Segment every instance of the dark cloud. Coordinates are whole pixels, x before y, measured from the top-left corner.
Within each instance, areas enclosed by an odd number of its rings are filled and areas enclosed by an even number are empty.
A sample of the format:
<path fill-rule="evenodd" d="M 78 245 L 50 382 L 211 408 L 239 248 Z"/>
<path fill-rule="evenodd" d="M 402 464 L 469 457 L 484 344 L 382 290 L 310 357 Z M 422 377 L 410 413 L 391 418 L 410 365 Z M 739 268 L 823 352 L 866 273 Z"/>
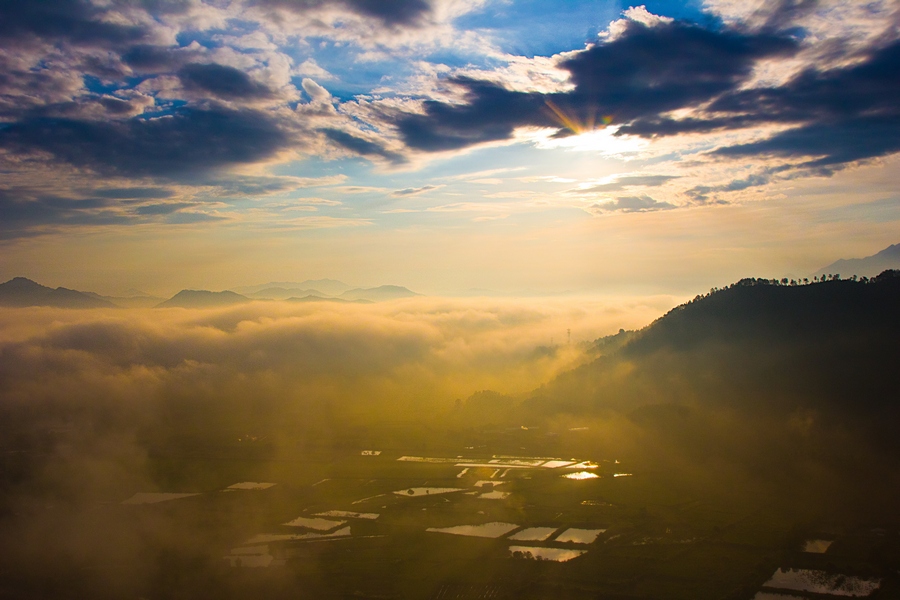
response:
<path fill-rule="evenodd" d="M 226 100 L 264 98 L 272 97 L 272 91 L 264 85 L 254 81 L 251 77 L 242 71 L 232 67 L 213 63 L 209 64 L 191 63 L 181 68 L 177 74 L 183 86 L 188 90 L 205 92 Z"/>
<path fill-rule="evenodd" d="M 416 195 L 430 191 L 438 188 L 440 186 L 431 185 L 428 185 L 415 188 L 407 188 L 393 191 L 390 196 L 400 197 Z"/>
<path fill-rule="evenodd" d="M 404 157 L 396 153 L 390 151 L 377 143 L 354 136 L 342 130 L 331 128 L 324 128 L 319 130 L 331 141 L 347 149 L 364 156 L 380 156 L 388 160 L 393 163 L 401 163 L 405 161 Z"/>
<path fill-rule="evenodd" d="M 770 182 L 774 174 L 787 169 L 787 167 L 776 167 L 767 169 L 760 173 L 750 175 L 746 178 L 733 180 L 727 184 L 712 186 L 706 185 L 696 186 L 684 192 L 692 198 L 700 203 L 707 203 L 710 199 L 710 194 L 718 192 L 729 192 L 740 191 L 754 187 L 764 186 Z"/>
<path fill-rule="evenodd" d="M 135 212 L 140 215 L 167 215 L 186 208 L 190 208 L 196 206 L 196 203 L 175 202 L 177 203 L 163 203 L 144 205 L 140 206 L 135 209 Z"/>
<path fill-rule="evenodd" d="M 97 46 L 113 45 L 137 42 L 148 37 L 149 31 L 141 26 L 119 24 L 103 19 L 104 14 L 102 10 L 86 0 L 46 0 L 34 1 L 12 0 L 0 0 L 0 39 L 31 37 L 72 42 L 80 45 Z"/>
<path fill-rule="evenodd" d="M 465 147 L 488 141 L 509 139 L 517 126 L 543 126 L 568 127 L 557 114 L 563 114 L 571 121 L 588 124 L 608 114 L 617 123 L 626 123 L 641 118 L 658 118 L 662 113 L 708 101 L 735 87 L 749 76 L 756 61 L 761 58 L 795 53 L 798 44 L 790 38 L 767 34 L 747 34 L 725 29 L 714 31 L 682 22 L 673 22 L 650 27 L 634 22 L 615 40 L 593 46 L 559 64 L 570 72 L 574 90 L 565 93 L 543 94 L 510 91 L 492 82 L 458 78 L 451 81 L 466 90 L 464 105 L 430 101 L 424 103 L 424 114 L 405 115 L 398 119 L 397 126 L 407 145 L 424 151 L 438 151 Z"/>
<path fill-rule="evenodd" d="M 68 119 L 33 119 L 11 124 L 0 130 L 0 148 L 22 154 L 49 153 L 59 160 L 103 174 L 131 176 L 156 176 L 174 178 L 190 178 L 221 167 L 255 162 L 267 158 L 290 143 L 290 138 L 268 114 L 248 109 L 236 110 L 213 106 L 208 108 L 182 108 L 170 115 L 149 119 L 135 119 L 119 122 L 102 122 Z"/>
<path fill-rule="evenodd" d="M 587 108 L 594 107 L 602 114 L 611 114 L 616 122 L 626 122 L 638 117 L 657 114 L 688 106 L 694 106 L 732 88 L 749 76 L 756 61 L 765 57 L 790 55 L 797 50 L 797 43 L 789 38 L 766 34 L 746 34 L 725 29 L 715 31 L 694 25 L 676 21 L 651 27 L 631 22 L 626 32 L 612 42 L 594 46 L 559 65 L 570 72 L 575 89 L 570 96 L 572 102 Z"/>
<path fill-rule="evenodd" d="M 761 114 L 772 120 L 809 121 L 832 121 L 866 115 L 875 116 L 879 115 L 890 116 L 900 113 L 896 99 L 900 91 L 900 78 L 896 77 L 900 69 L 900 42 L 896 42 L 873 53 L 863 62 L 846 67 L 822 71 L 809 68 L 781 87 L 757 88 L 735 92 L 722 96 L 711 105 L 709 110 L 714 113 Z"/>
<path fill-rule="evenodd" d="M 555 126 L 555 122 L 546 106 L 546 99 L 542 94 L 510 91 L 494 83 L 466 78 L 455 78 L 452 82 L 467 89 L 466 104 L 453 104 L 436 101 L 427 101 L 423 103 L 424 114 L 405 114 L 397 122 L 397 126 L 406 144 L 413 148 L 431 152 L 464 148 L 484 142 L 509 139 L 516 127 L 528 125 Z"/>
<path fill-rule="evenodd" d="M 592 192 L 599 192 L 620 191 L 632 187 L 657 187 L 677 178 L 676 176 L 658 175 L 640 175 L 638 176 L 631 176 L 619 177 L 614 181 L 609 183 L 596 185 L 586 189 L 578 190 L 579 193 Z"/>
<path fill-rule="evenodd" d="M 741 91 L 724 96 L 711 105 L 710 111 L 741 113 L 755 112 L 774 122 L 798 122 L 800 126 L 780 132 L 765 140 L 719 149 L 715 154 L 727 156 L 769 155 L 789 157 L 817 157 L 803 166 L 828 167 L 894 153 L 900 150 L 900 77 L 900 42 L 896 42 L 871 54 L 867 60 L 850 66 L 821 72 L 809 68 L 783 86 Z"/>
<path fill-rule="evenodd" d="M 763 8 L 765 20 L 763 27 L 764 30 L 782 30 L 791 26 L 803 17 L 807 15 L 821 4 L 820 0 L 776 0 L 765 4 Z"/>
<path fill-rule="evenodd" d="M 172 197 L 175 193 L 167 188 L 155 187 L 132 187 L 130 188 L 107 188 L 87 191 L 86 193 L 100 198 L 117 199 L 160 199 Z"/>
<path fill-rule="evenodd" d="M 800 157 L 817 157 L 799 165 L 805 167 L 835 167 L 852 162 L 892 154 L 900 151 L 900 114 L 889 117 L 863 117 L 843 120 L 835 123 L 813 123 L 784 131 L 764 140 L 722 148 L 715 151 L 716 155 L 734 157 L 764 155 L 793 158 Z"/>
<path fill-rule="evenodd" d="M 112 209 L 111 201 L 96 198 L 82 199 L 65 198 L 49 194 L 36 193 L 30 190 L 14 189 L 0 189 L 0 239 L 11 239 L 32 236 L 61 226 L 125 224 L 129 218 Z"/>
<path fill-rule="evenodd" d="M 229 219 L 223 216 L 205 213 L 178 210 L 169 214 L 165 222 L 172 224 L 189 224 L 225 221 Z"/>
<path fill-rule="evenodd" d="M 646 195 L 638 196 L 619 197 L 610 202 L 594 204 L 591 208 L 592 211 L 601 213 L 610 212 L 624 212 L 628 213 L 639 212 L 647 212 L 676 209 L 677 207 L 671 203 L 658 201 Z"/>
<path fill-rule="evenodd" d="M 133 46 L 128 49 L 122 54 L 121 58 L 124 63 L 135 69 L 151 71 L 164 71 L 172 69 L 179 64 L 178 58 L 175 53 L 172 47 L 142 44 Z"/>
<path fill-rule="evenodd" d="M 262 6 L 282 8 L 296 12 L 302 12 L 331 5 L 337 5 L 363 16 L 375 18 L 388 25 L 413 25 L 419 22 L 432 11 L 430 2 L 423 0 L 258 0 L 257 4 Z"/>

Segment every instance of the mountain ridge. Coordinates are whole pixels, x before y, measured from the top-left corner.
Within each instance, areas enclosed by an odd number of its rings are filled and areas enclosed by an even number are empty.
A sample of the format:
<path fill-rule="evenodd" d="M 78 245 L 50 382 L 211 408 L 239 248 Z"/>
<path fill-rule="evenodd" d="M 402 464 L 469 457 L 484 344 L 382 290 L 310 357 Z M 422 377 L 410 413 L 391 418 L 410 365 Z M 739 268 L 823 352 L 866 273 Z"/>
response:
<path fill-rule="evenodd" d="M 872 277 L 888 269 L 900 269 L 900 243 L 891 245 L 875 254 L 864 258 L 840 259 L 815 272 L 814 275 L 835 273 L 845 276 L 852 275 Z"/>
<path fill-rule="evenodd" d="M 62 287 L 52 288 L 40 284 L 24 277 L 16 277 L 0 285 L 0 305 L 13 307 L 46 306 L 64 308 L 114 308 L 115 304 L 101 298 L 94 297 L 88 294 Z"/>

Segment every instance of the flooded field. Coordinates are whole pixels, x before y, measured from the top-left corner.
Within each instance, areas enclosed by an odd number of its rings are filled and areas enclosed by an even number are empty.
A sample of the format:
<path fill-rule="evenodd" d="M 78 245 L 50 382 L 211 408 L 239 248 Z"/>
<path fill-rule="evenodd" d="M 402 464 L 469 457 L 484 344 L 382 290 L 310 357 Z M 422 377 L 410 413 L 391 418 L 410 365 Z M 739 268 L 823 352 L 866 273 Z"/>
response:
<path fill-rule="evenodd" d="M 828 540 L 814 539 L 812 540 L 807 540 L 804 544 L 803 551 L 809 553 L 823 554 L 828 551 L 829 547 L 833 544 L 833 540 Z"/>
<path fill-rule="evenodd" d="M 880 579 L 863 579 L 858 577 L 839 574 L 834 574 L 823 571 L 806 569 L 778 569 L 763 586 L 770 588 L 792 590 L 837 596 L 862 597 L 869 596 L 880 587 Z"/>
<path fill-rule="evenodd" d="M 442 528 L 428 528 L 426 531 L 438 533 L 442 533 L 463 536 L 487 538 L 498 538 L 505 535 L 514 530 L 520 527 L 514 524 L 498 522 L 492 522 L 476 525 L 464 525 Z"/>
<path fill-rule="evenodd" d="M 582 550 L 577 550 L 529 546 L 511 546 L 510 550 L 512 557 L 539 560 L 544 560 L 558 562 L 565 562 L 578 557 L 586 552 Z"/>
<path fill-rule="evenodd" d="M 151 504 L 170 501 L 200 495 L 197 493 L 183 493 L 139 492 L 122 502 L 122 504 L 130 505 Z"/>
<path fill-rule="evenodd" d="M 356 448 L 300 453 L 290 461 L 249 460 L 232 467 L 223 461 L 183 459 L 173 477 L 156 485 L 171 492 L 126 491 L 95 514 L 120 520 L 124 529 L 144 521 L 149 527 L 201 532 L 191 547 L 193 565 L 210 580 L 224 582 L 219 594 L 225 599 L 243 589 L 250 598 L 264 588 L 271 599 L 408 598 L 468 598 L 470 593 L 501 600 L 618 597 L 640 600 L 681 599 L 788 600 L 835 597 L 889 597 L 891 574 L 867 577 L 849 569 L 848 548 L 867 557 L 896 536 L 893 528 L 866 528 L 859 539 L 825 534 L 830 528 L 802 530 L 793 525 L 761 516 L 751 499 L 716 501 L 721 490 L 711 486 L 699 494 L 651 463 L 610 458 L 584 447 L 571 451 L 552 451 L 554 438 L 530 430 L 495 448 L 479 440 L 454 448 L 384 448 L 378 452 Z M 805 569 L 775 569 L 785 556 L 792 557 Z M 533 444 L 535 451 L 513 452 Z"/>

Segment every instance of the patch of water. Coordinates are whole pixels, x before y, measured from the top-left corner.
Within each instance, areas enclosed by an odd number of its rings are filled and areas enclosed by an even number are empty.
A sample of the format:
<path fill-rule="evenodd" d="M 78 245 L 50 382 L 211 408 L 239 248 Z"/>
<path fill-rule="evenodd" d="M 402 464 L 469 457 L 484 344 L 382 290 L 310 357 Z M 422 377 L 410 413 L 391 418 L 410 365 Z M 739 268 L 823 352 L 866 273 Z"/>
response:
<path fill-rule="evenodd" d="M 616 473 L 612 476 L 615 478 L 624 477 L 629 477 L 633 476 L 632 474 L 628 473 Z"/>
<path fill-rule="evenodd" d="M 122 504 L 129 505 L 152 504 L 200 495 L 199 493 L 172 493 L 155 492 L 151 493 L 136 493 L 131 497 L 122 502 Z"/>
<path fill-rule="evenodd" d="M 464 491 L 460 488 L 448 488 L 426 487 L 416 487 L 395 491 L 394 494 L 406 497 L 416 497 L 428 495 L 436 495 L 457 492 Z"/>
<path fill-rule="evenodd" d="M 575 472 L 561 476 L 568 479 L 577 480 L 583 480 L 588 479 L 599 478 L 600 476 L 594 473 L 587 471 L 581 471 Z"/>
<path fill-rule="evenodd" d="M 376 513 L 362 513 L 349 511 L 333 510 L 332 510 L 321 513 L 317 513 L 316 516 L 326 517 L 349 518 L 374 520 L 378 518 L 380 515 Z"/>
<path fill-rule="evenodd" d="M 852 597 L 862 597 L 870 595 L 880 587 L 881 579 L 864 579 L 857 577 L 838 574 L 831 574 L 825 571 L 805 569 L 778 569 L 773 575 L 763 586 L 764 587 Z"/>
<path fill-rule="evenodd" d="M 482 499 L 502 500 L 507 498 L 510 494 L 510 492 L 494 491 L 483 493 L 477 496 Z"/>
<path fill-rule="evenodd" d="M 293 527 L 300 527 L 322 531 L 328 531 L 345 524 L 347 521 L 335 521 L 319 518 L 299 517 L 291 521 L 283 524 L 283 525 Z"/>
<path fill-rule="evenodd" d="M 275 483 L 257 482 L 240 482 L 231 485 L 225 489 L 236 490 L 258 490 L 267 489 L 272 487 L 276 485 Z"/>
<path fill-rule="evenodd" d="M 504 484 L 508 482 L 500 482 L 489 480 L 479 480 L 472 486 L 479 488 L 490 485 L 491 486 L 496 486 Z"/>
<path fill-rule="evenodd" d="M 573 464 L 568 466 L 567 469 L 596 469 L 600 466 L 598 464 L 588 461 L 584 461 L 579 463 Z"/>
<path fill-rule="evenodd" d="M 444 528 L 429 528 L 425 531 L 473 537 L 492 538 L 499 538 L 518 528 L 518 525 L 501 522 L 492 522 L 478 525 L 463 525 Z"/>
<path fill-rule="evenodd" d="M 598 536 L 606 531 L 606 529 L 591 529 L 569 528 L 559 535 L 555 540 L 557 542 L 567 542 L 583 544 L 589 544 L 595 541 Z"/>
<path fill-rule="evenodd" d="M 547 548 L 531 546 L 510 546 L 509 549 L 512 557 L 539 560 L 543 560 L 559 562 L 564 562 L 578 557 L 587 551 L 582 550 L 578 550 L 554 548 Z"/>
<path fill-rule="evenodd" d="M 362 456 L 379 456 L 382 452 L 378 450 L 364 450 L 360 452 Z"/>
<path fill-rule="evenodd" d="M 805 542 L 803 552 L 810 553 L 825 553 L 834 542 L 831 540 L 812 539 Z"/>
<path fill-rule="evenodd" d="M 530 466 L 519 465 L 515 465 L 504 463 L 471 462 L 456 462 L 454 466 L 469 468 L 495 468 L 499 473 L 500 469 L 496 467 L 511 469 L 530 469 Z"/>
<path fill-rule="evenodd" d="M 502 459 L 496 458 L 489 461 L 490 464 L 499 464 L 513 466 L 527 466 L 536 467 L 541 465 L 544 461 L 543 459 Z"/>
<path fill-rule="evenodd" d="M 447 463 L 456 462 L 460 459 L 456 458 L 434 458 L 426 457 L 406 456 L 402 456 L 396 460 L 398 461 L 409 462 L 436 463 Z"/>
<path fill-rule="evenodd" d="M 569 466 L 574 464 L 577 461 L 552 460 L 546 462 L 541 465 L 544 468 L 560 468 Z"/>
<path fill-rule="evenodd" d="M 465 468 L 457 474 L 457 478 L 462 478 L 469 470 L 469 468 Z"/>
<path fill-rule="evenodd" d="M 545 541 L 558 529 L 554 527 L 533 527 L 529 528 L 526 528 L 510 536 L 509 539 L 519 541 Z"/>
<path fill-rule="evenodd" d="M 310 540 L 325 539 L 341 537 L 349 537 L 351 533 L 351 527 L 346 527 L 332 533 L 322 534 L 315 533 L 295 534 L 259 534 L 249 539 L 246 543 L 247 545 L 264 544 L 275 542 Z"/>

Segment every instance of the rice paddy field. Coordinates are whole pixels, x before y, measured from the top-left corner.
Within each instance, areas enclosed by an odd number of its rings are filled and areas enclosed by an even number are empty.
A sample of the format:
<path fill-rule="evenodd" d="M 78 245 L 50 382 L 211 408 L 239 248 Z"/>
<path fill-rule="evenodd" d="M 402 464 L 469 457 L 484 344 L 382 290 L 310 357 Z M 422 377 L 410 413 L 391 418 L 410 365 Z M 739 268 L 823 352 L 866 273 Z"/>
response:
<path fill-rule="evenodd" d="M 508 438 L 492 446 L 488 437 L 479 446 L 377 447 L 306 450 L 290 455 L 266 456 L 266 452 L 175 450 L 150 457 L 158 489 L 126 489 L 72 516 L 79 530 L 98 526 L 111 533 L 99 540 L 85 535 L 83 564 L 54 565 L 55 577 L 37 582 L 27 574 L 5 573 L 3 597 L 52 596 L 174 598 L 460 598 L 767 599 L 864 597 L 895 598 L 900 594 L 900 536 L 894 524 L 859 519 L 842 521 L 833 515 L 799 516 L 777 508 L 777 499 L 750 491 L 698 485 L 642 459 L 611 455 L 564 455 L 523 439 L 516 454 Z M 145 569 L 134 573 L 135 547 Z M 54 562 L 54 548 L 46 548 L 47 563 Z M 44 513 L 64 510 L 46 505 Z"/>

